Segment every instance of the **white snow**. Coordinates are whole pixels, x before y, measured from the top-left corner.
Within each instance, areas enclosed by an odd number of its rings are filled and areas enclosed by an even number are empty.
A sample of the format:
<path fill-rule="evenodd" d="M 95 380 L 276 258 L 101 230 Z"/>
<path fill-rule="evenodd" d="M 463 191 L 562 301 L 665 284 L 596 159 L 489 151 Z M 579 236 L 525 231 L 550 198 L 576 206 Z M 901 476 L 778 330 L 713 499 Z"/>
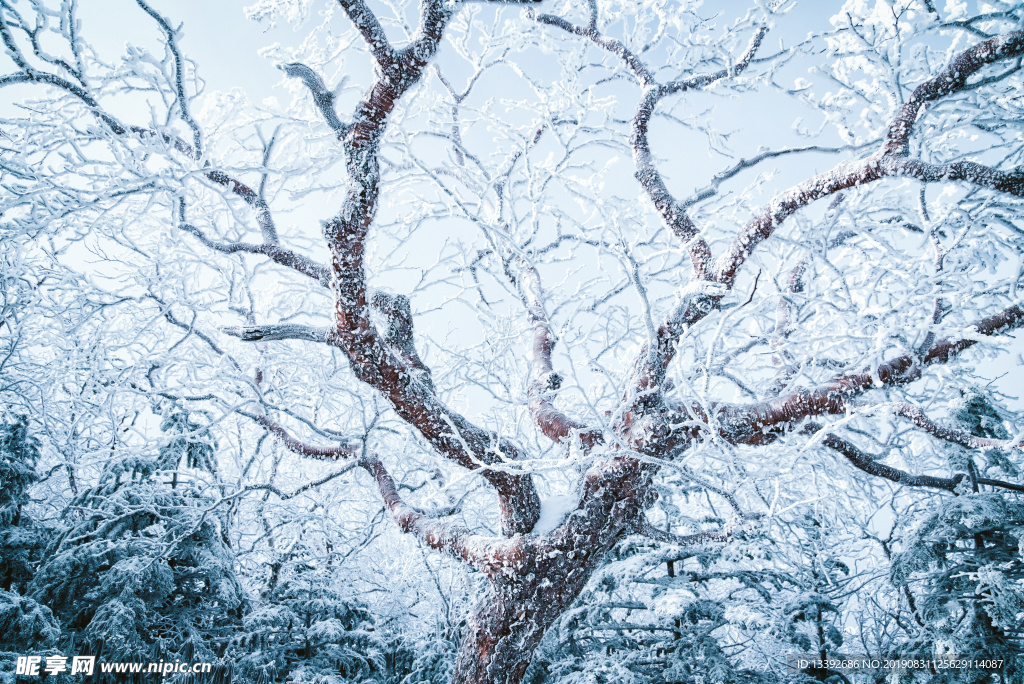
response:
<path fill-rule="evenodd" d="M 546 498 L 541 504 L 540 517 L 534 528 L 533 532 L 538 535 L 544 535 L 549 533 L 559 526 L 569 512 L 576 508 L 579 502 L 578 495 L 556 495 Z"/>

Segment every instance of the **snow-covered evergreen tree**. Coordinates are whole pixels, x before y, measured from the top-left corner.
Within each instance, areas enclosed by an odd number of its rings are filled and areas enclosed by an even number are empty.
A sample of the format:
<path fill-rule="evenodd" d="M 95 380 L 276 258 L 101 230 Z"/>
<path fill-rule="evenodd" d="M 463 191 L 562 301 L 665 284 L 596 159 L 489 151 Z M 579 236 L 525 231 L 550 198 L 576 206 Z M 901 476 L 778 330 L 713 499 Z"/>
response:
<path fill-rule="evenodd" d="M 29 500 L 28 487 L 38 479 L 35 469 L 39 455 L 39 444 L 29 433 L 27 416 L 17 416 L 13 421 L 0 423 L 0 636 L 0 682 L 12 681 L 16 657 L 41 653 L 41 649 L 52 646 L 58 638 L 59 628 L 50 610 L 24 594 L 25 585 L 32 579 L 46 538 L 46 531 L 37 525 L 24 509 Z"/>
<path fill-rule="evenodd" d="M 237 680 L 259 684 L 282 682 L 321 684 L 341 684 L 345 682 L 384 682 L 386 677 L 386 647 L 376 630 L 371 616 L 364 607 L 344 597 L 337 588 L 340 580 L 337 567 L 310 559 L 314 554 L 301 542 L 288 552 L 279 572 L 273 576 L 263 601 L 244 617 L 241 633 L 232 640 L 230 652 L 236 663 Z"/>
<path fill-rule="evenodd" d="M 907 655 L 926 658 L 952 656 L 973 660 L 1000 659 L 1004 661 L 1004 677 L 1021 677 L 1022 671 L 1020 639 L 1024 636 L 1024 565 L 1020 551 L 1024 536 L 1024 502 L 997 493 L 988 492 L 952 497 L 924 518 L 908 537 L 905 549 L 895 556 L 892 579 L 899 586 L 907 586 L 914 594 L 924 629 L 919 638 L 907 645 Z M 976 670 L 927 674 L 928 681 L 957 682 L 988 682 L 989 674 Z"/>
<path fill-rule="evenodd" d="M 43 565 L 30 584 L 32 597 L 51 607 L 65 628 L 61 643 L 78 651 L 102 656 L 108 660 L 167 660 L 217 661 L 239 624 L 246 599 L 233 567 L 233 556 L 219 518 L 214 513 L 218 502 L 198 477 L 180 476 L 184 471 L 168 470 L 197 448 L 195 440 L 203 441 L 203 435 L 178 431 L 171 431 L 169 445 L 157 455 L 126 455 L 107 462 L 97 484 L 76 497 L 63 515 L 66 528 L 51 542 Z"/>

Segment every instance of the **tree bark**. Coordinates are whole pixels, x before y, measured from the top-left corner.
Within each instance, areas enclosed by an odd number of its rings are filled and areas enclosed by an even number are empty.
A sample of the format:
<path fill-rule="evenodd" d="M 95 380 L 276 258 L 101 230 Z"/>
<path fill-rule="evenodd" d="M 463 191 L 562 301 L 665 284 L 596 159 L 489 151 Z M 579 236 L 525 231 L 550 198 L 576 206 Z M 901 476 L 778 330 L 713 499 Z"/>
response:
<path fill-rule="evenodd" d="M 586 473 L 580 504 L 557 529 L 544 537 L 531 535 L 516 537 L 490 547 L 483 567 L 488 579 L 487 589 L 472 613 L 460 648 L 452 684 L 517 684 L 521 681 L 546 630 L 571 606 L 608 553 L 623 536 L 640 528 L 644 510 L 651 501 L 650 482 L 656 468 L 630 457 L 617 457 L 596 466 Z"/>

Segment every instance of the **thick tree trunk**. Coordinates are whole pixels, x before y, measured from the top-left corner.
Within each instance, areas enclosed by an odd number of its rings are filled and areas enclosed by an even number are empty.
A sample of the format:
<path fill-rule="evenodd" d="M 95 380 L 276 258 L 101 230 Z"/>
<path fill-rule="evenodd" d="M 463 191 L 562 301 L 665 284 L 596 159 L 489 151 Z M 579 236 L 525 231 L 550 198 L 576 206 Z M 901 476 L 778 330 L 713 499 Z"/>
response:
<path fill-rule="evenodd" d="M 452 684 L 520 684 L 544 633 L 573 603 L 614 545 L 626 534 L 635 529 L 649 500 L 651 467 L 629 458 L 610 459 L 587 473 L 580 506 L 549 536 L 520 536 L 493 550 L 488 557 L 488 590 L 476 606 L 463 638 Z"/>
<path fill-rule="evenodd" d="M 563 612 L 569 608 L 593 573 L 596 563 L 587 563 L 573 567 L 571 562 L 548 563 L 534 562 L 514 570 L 514 576 L 490 581 L 488 590 L 475 607 L 462 642 L 452 684 L 518 684 L 522 679 L 545 632 Z M 556 557 L 563 554 L 552 548 L 549 552 Z"/>

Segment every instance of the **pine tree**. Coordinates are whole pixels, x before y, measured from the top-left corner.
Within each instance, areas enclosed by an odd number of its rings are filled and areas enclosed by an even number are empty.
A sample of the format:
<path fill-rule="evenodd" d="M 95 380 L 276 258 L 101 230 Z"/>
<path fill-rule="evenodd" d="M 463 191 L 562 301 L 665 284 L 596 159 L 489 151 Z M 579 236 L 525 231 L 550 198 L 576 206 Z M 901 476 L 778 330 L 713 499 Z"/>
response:
<path fill-rule="evenodd" d="M 39 443 L 29 434 L 27 416 L 19 416 L 11 423 L 0 423 L 0 636 L 0 682 L 12 681 L 17 656 L 37 655 L 55 643 L 59 633 L 59 627 L 49 609 L 23 594 L 24 587 L 33 578 L 46 538 L 46 530 L 35 523 L 25 510 L 29 497 L 28 489 L 38 479 L 35 469 L 40 453 Z"/>
<path fill-rule="evenodd" d="M 263 684 L 287 681 L 295 683 L 338 684 L 345 682 L 382 682 L 386 680 L 386 645 L 377 633 L 370 613 L 356 602 L 346 599 L 337 588 L 337 570 L 329 564 L 309 559 L 315 554 L 299 543 L 282 560 L 282 568 L 270 587 L 263 602 L 244 617 L 242 634 L 232 641 L 231 654 L 238 664 L 236 674 L 241 681 Z"/>
<path fill-rule="evenodd" d="M 107 462 L 97 484 L 73 499 L 64 516 L 66 528 L 47 548 L 47 560 L 30 584 L 33 598 L 50 606 L 64 625 L 63 642 L 68 651 L 94 654 L 112 661 L 216 661 L 239 622 L 244 606 L 244 593 L 234 573 L 234 559 L 221 522 L 215 514 L 216 503 L 198 477 L 180 478 L 176 467 L 188 454 L 203 450 L 207 438 L 201 432 L 172 429 L 181 421 L 164 421 L 171 438 L 157 456 L 129 455 Z"/>
<path fill-rule="evenodd" d="M 927 658 L 946 655 L 972 660 L 1003 659 L 1002 680 L 1008 682 L 1024 681 L 1021 641 L 1024 636 L 1024 530 L 1024 503 L 1018 494 L 1003 491 L 982 491 L 977 481 L 979 470 L 972 455 L 960 447 L 951 447 L 947 455 L 954 469 L 963 471 L 964 478 L 954 498 L 945 498 L 937 508 L 925 515 L 905 537 L 903 549 L 893 557 L 892 580 L 896 586 L 909 588 L 915 596 L 923 633 L 906 645 L 908 655 Z M 954 402 L 949 408 L 956 427 L 982 438 L 1006 439 L 1010 436 L 992 402 L 982 394 L 971 392 Z M 903 678 L 948 683 L 978 684 L 996 680 L 983 670 L 973 669 L 907 674 Z M 985 451 L 984 474 L 1015 477 L 1020 474 L 1015 464 L 999 451 Z"/>

